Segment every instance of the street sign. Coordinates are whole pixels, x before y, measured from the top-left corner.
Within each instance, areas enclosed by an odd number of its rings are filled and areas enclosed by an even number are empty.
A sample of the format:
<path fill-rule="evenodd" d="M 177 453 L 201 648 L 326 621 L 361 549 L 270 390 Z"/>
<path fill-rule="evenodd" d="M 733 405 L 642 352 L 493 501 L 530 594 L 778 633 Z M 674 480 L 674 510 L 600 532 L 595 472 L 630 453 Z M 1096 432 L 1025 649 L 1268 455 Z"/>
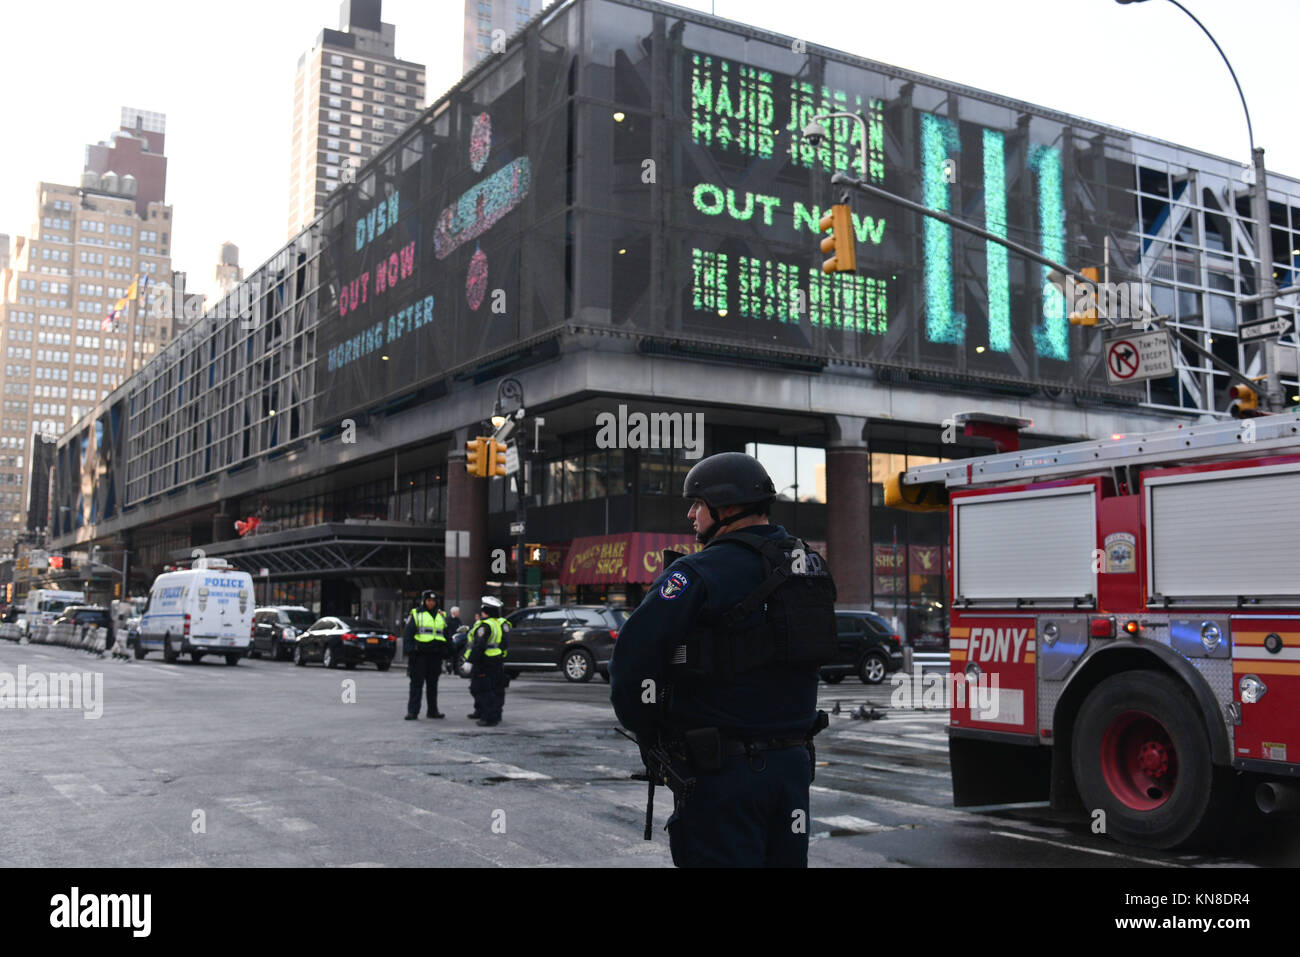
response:
<path fill-rule="evenodd" d="M 505 475 L 513 475 L 519 471 L 519 458 L 517 446 L 512 444 L 506 448 Z"/>
<path fill-rule="evenodd" d="M 1165 377 L 1174 374 L 1173 358 L 1168 334 L 1164 330 L 1149 333 L 1129 335 L 1119 338 L 1106 340 L 1105 347 L 1108 381 L 1112 384 L 1122 384 L 1142 380 Z"/>
<path fill-rule="evenodd" d="M 259 577 L 269 577 L 269 569 L 264 567 L 259 569 Z"/>
<path fill-rule="evenodd" d="M 1294 320 L 1289 316 L 1276 316 L 1243 323 L 1239 326 L 1239 336 L 1243 342 L 1252 340 L 1276 337 L 1286 334 L 1294 328 Z"/>
<path fill-rule="evenodd" d="M 509 529 L 509 535 L 520 535 L 525 533 L 525 524 L 520 522 L 515 522 L 510 524 Z"/>
<path fill-rule="evenodd" d="M 446 530 L 445 535 L 445 558 L 452 558 L 458 557 L 463 558 L 470 557 L 469 531 L 462 531 Z"/>

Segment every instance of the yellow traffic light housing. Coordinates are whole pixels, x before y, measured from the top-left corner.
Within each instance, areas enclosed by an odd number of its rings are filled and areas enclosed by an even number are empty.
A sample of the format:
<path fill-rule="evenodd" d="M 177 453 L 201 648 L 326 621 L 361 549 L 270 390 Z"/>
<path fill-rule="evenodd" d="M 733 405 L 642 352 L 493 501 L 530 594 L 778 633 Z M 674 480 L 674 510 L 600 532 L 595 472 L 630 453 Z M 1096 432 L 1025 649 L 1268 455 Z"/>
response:
<path fill-rule="evenodd" d="M 525 566 L 539 566 L 545 563 L 547 556 L 547 550 L 542 544 L 525 544 Z"/>
<path fill-rule="evenodd" d="M 1096 299 L 1094 294 L 1092 307 L 1081 312 L 1070 311 L 1069 320 L 1070 325 L 1096 326 L 1099 319 L 1098 311 L 1096 305 Z M 1080 274 L 1094 285 L 1094 289 L 1100 278 L 1100 270 L 1096 267 L 1086 267 L 1080 270 Z M 1067 303 L 1067 308 L 1072 308 L 1076 303 Z"/>
<path fill-rule="evenodd" d="M 506 475 L 506 443 L 495 439 L 489 439 L 487 475 L 491 477 Z"/>
<path fill-rule="evenodd" d="M 466 443 L 466 467 L 468 474 L 478 477 L 488 477 L 489 458 L 488 454 L 490 439 L 486 437 L 476 437 Z"/>
<path fill-rule="evenodd" d="M 1242 384 L 1233 384 L 1229 390 L 1229 397 L 1233 400 L 1230 404 L 1229 411 L 1233 418 L 1246 418 L 1255 417 L 1261 414 L 1258 409 L 1259 401 L 1258 393 L 1253 389 Z"/>
<path fill-rule="evenodd" d="M 847 203 L 833 204 L 830 212 L 820 220 L 819 232 L 830 231 L 830 235 L 821 240 L 821 251 L 832 256 L 823 263 L 823 273 L 844 272 L 856 272 L 856 255 L 851 208 Z"/>

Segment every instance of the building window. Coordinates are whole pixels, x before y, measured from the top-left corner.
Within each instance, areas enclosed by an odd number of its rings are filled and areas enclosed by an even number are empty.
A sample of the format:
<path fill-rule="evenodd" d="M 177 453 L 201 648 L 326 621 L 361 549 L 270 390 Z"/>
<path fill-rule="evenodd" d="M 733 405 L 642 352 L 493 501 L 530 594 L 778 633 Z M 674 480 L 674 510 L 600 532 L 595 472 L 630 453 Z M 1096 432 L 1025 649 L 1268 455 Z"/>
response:
<path fill-rule="evenodd" d="M 331 55 L 330 60 L 331 64 L 337 66 L 343 66 L 343 57 L 339 55 Z"/>

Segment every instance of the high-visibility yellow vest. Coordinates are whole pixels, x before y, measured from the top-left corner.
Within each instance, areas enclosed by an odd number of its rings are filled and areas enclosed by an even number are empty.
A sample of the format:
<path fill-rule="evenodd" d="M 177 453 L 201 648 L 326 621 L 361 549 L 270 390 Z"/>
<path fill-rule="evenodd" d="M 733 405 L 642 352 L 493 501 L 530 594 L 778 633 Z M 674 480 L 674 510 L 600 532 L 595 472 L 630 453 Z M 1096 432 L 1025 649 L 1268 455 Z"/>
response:
<path fill-rule="evenodd" d="M 418 608 L 411 611 L 415 622 L 416 628 L 414 637 L 417 642 L 426 643 L 447 641 L 444 633 L 446 625 L 446 616 L 440 609 L 435 615 L 423 609 Z"/>
<path fill-rule="evenodd" d="M 490 630 L 487 646 L 484 651 L 485 657 L 508 657 L 507 651 L 501 647 L 503 632 L 511 627 L 504 618 L 489 618 L 480 620 L 479 625 L 486 624 Z M 472 641 L 467 641 L 465 651 L 465 659 L 469 658 L 472 646 Z"/>

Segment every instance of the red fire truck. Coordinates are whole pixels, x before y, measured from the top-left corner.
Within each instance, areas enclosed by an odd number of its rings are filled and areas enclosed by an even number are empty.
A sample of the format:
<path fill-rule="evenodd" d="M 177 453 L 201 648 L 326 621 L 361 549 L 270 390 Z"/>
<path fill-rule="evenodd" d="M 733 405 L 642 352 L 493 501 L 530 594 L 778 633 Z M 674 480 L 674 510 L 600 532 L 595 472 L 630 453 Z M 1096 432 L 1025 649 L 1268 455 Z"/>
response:
<path fill-rule="evenodd" d="M 957 806 L 1049 799 L 1054 807 L 1083 807 L 1099 830 L 1125 843 L 1162 848 L 1198 843 L 1215 833 L 1244 785 L 1264 812 L 1300 807 L 1300 413 L 1293 412 L 946 462 L 908 470 L 887 491 L 887 503 L 910 508 L 946 508 L 949 514 L 950 684 L 995 686 L 992 708 L 972 695 L 954 695 L 948 733 L 954 795 Z"/>

